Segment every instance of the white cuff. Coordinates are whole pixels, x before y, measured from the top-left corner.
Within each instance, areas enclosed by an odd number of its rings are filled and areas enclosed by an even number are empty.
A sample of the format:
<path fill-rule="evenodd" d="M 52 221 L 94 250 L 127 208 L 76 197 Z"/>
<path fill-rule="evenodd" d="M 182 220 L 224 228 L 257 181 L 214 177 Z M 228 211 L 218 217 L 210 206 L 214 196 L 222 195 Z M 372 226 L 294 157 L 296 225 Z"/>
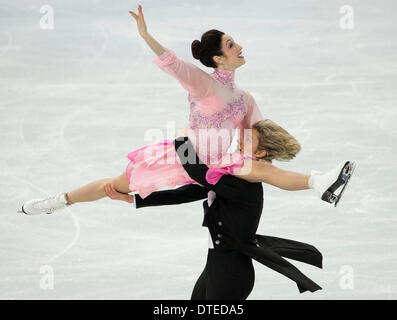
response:
<path fill-rule="evenodd" d="M 136 199 L 134 195 L 134 200 L 132 204 L 132 206 L 134 209 L 138 209 L 136 207 Z"/>
<path fill-rule="evenodd" d="M 213 244 L 211 235 L 208 229 L 208 248 L 213 249 L 214 249 L 214 245 Z"/>

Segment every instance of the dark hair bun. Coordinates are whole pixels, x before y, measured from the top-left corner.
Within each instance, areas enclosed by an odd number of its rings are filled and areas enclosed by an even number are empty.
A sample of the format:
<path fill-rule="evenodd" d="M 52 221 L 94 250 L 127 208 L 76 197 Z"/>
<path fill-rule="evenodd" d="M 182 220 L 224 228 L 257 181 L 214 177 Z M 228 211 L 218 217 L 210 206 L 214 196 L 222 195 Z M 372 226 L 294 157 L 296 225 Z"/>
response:
<path fill-rule="evenodd" d="M 200 59 L 201 55 L 201 42 L 198 40 L 194 40 L 192 43 L 191 48 L 193 57 L 198 60 Z"/>
<path fill-rule="evenodd" d="M 212 29 L 207 31 L 201 36 L 200 40 L 194 40 L 191 44 L 191 49 L 193 57 L 201 62 L 204 66 L 208 67 L 217 68 L 217 64 L 213 59 L 214 56 L 223 56 L 222 47 L 222 37 L 224 34 L 223 32 L 215 29 Z"/>

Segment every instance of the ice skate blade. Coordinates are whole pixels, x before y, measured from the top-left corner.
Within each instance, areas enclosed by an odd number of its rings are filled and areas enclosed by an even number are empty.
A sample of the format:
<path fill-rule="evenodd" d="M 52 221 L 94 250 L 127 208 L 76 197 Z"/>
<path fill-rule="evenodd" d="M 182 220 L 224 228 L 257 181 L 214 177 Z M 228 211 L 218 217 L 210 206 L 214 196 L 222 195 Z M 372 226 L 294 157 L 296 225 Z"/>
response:
<path fill-rule="evenodd" d="M 27 215 L 27 214 L 23 209 L 23 205 L 22 205 L 21 209 L 17 211 L 17 213 L 21 213 Z"/>
<path fill-rule="evenodd" d="M 345 183 L 341 191 L 340 192 L 338 196 L 337 194 L 337 199 L 334 204 L 335 208 L 336 207 L 340 200 L 350 180 L 352 176 L 356 166 L 355 162 L 351 162 L 349 166 L 347 175 Z"/>
<path fill-rule="evenodd" d="M 44 214 L 51 214 L 54 212 L 39 213 L 35 214 L 31 214 L 27 213 L 23 210 L 23 205 L 22 208 L 19 210 L 17 210 L 17 213 L 26 215 L 30 216 Z"/>
<path fill-rule="evenodd" d="M 355 162 L 347 161 L 343 167 L 337 179 L 324 193 L 321 198 L 324 201 L 328 202 L 332 204 L 333 203 L 334 203 L 335 208 L 340 199 L 353 172 L 355 167 Z M 341 192 L 337 195 L 334 193 L 338 188 L 342 186 L 343 185 Z"/>

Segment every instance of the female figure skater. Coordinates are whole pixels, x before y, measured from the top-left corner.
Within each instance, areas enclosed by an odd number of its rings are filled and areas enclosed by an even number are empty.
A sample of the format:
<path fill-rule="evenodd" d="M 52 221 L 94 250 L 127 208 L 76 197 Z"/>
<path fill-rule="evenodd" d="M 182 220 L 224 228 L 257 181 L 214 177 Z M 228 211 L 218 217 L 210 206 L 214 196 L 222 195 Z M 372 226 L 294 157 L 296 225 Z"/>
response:
<path fill-rule="evenodd" d="M 174 190 L 155 191 L 143 200 L 137 193 L 135 196 L 118 193 L 112 185 L 105 185 L 105 193 L 112 199 L 133 202 L 137 208 L 185 203 L 207 198 L 208 192 L 208 200 L 204 202 L 204 224 L 209 230 L 209 246 L 206 265 L 194 287 L 191 299 L 231 299 L 235 300 L 246 299 L 253 289 L 255 276 L 252 262 L 252 258 L 295 281 L 301 293 L 309 290 L 313 292 L 322 288 L 282 257 L 285 257 L 310 264 L 317 267 L 322 268 L 322 254 L 312 245 L 292 240 L 256 234 L 263 207 L 263 189 L 261 183 L 251 183 L 230 175 L 223 175 L 215 185 L 209 184 L 206 180 L 206 173 L 210 169 L 204 164 L 192 164 L 184 161 L 184 168 L 191 178 L 204 185 L 189 184 Z M 243 154 L 250 151 L 262 160 L 270 162 L 274 159 L 279 160 L 290 160 L 300 149 L 300 145 L 288 132 L 269 120 L 263 120 L 254 124 L 252 132 L 252 140 L 246 138 L 240 142 L 240 149 Z M 188 159 L 197 159 L 188 137 L 181 137 L 174 141 L 178 155 L 181 159 L 186 157 L 185 151 L 194 155 Z M 193 163 L 200 163 L 199 159 Z"/>
<path fill-rule="evenodd" d="M 241 47 L 228 35 L 216 30 L 210 30 L 202 35 L 201 41 L 195 40 L 192 44 L 192 55 L 206 66 L 216 68 L 212 74 L 208 74 L 196 66 L 177 57 L 174 52 L 163 47 L 148 33 L 141 6 L 138 6 L 139 16 L 130 10 L 137 23 L 139 33 L 158 57 L 153 60 L 162 70 L 176 78 L 189 93 L 188 98 L 191 109 L 188 127 L 186 131 L 200 159 L 215 171 L 209 172 L 208 177 L 214 184 L 219 173 L 215 169 L 222 168 L 231 174 L 238 174 L 240 178 L 253 182 L 264 182 L 285 190 L 297 190 L 314 189 L 316 195 L 326 201 L 336 204 L 339 198 L 332 193 L 341 186 L 345 187 L 354 167 L 354 163 L 347 161 L 342 162 L 332 170 L 324 174 L 314 171 L 309 175 L 283 170 L 271 164 L 252 160 L 250 155 L 242 155 L 238 153 L 227 153 L 236 129 L 250 129 L 255 122 L 263 119 L 252 95 L 236 86 L 234 82 L 235 69 L 246 63 L 241 53 Z M 183 168 L 176 154 L 171 139 L 159 143 L 150 145 L 131 152 L 126 156 L 131 160 L 123 173 L 117 177 L 98 180 L 68 193 L 59 193 L 52 197 L 43 199 L 33 199 L 23 204 L 21 212 L 31 215 L 53 212 L 75 203 L 99 200 L 106 196 L 103 189 L 106 183 L 112 182 L 118 191 L 125 193 L 136 191 L 143 197 L 161 188 L 194 183 Z M 223 143 L 217 143 L 220 137 Z M 213 172 L 215 178 L 210 179 Z"/>

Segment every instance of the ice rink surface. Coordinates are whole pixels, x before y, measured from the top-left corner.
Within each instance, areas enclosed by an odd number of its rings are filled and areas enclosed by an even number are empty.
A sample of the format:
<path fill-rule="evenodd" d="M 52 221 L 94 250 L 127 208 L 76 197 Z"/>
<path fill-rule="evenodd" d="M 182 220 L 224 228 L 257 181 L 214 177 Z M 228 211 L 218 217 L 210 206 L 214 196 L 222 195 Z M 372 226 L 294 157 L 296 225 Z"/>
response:
<path fill-rule="evenodd" d="M 195 282 L 205 265 L 207 248 L 207 229 L 202 227 L 202 201 L 185 205 L 133 210 L 129 204 L 104 198 L 96 202 L 77 204 L 53 215 L 27 216 L 15 213 L 25 201 L 71 190 L 95 180 L 120 175 L 128 164 L 127 153 L 146 144 L 145 133 L 154 128 L 161 129 L 165 134 L 170 123 L 181 129 L 187 124 L 189 107 L 186 93 L 177 81 L 160 70 L 152 61 L 155 55 L 139 35 L 135 21 L 127 12 L 137 9 L 139 2 L 131 1 L 0 1 L 0 299 L 189 299 Z M 294 282 L 254 261 L 256 283 L 249 299 L 397 299 L 397 215 L 396 211 L 397 145 L 397 38 L 396 2 L 392 0 L 317 1 L 313 0 L 267 1 L 141 1 L 149 33 L 163 45 L 207 72 L 213 71 L 192 58 L 190 44 L 208 29 L 218 29 L 232 36 L 243 48 L 246 64 L 236 71 L 236 84 L 253 95 L 263 114 L 285 128 L 302 143 L 302 152 L 290 163 L 275 162 L 278 167 L 308 173 L 313 169 L 323 171 L 330 169 L 344 159 L 357 160 L 357 168 L 343 199 L 337 209 L 316 199 L 311 191 L 287 192 L 264 184 L 265 205 L 258 233 L 293 239 L 314 244 L 324 255 L 324 269 L 291 261 L 303 272 L 324 288 L 320 292 L 299 294 Z M 354 29 L 341 29 L 341 7 L 348 4 L 354 9 Z M 39 10 L 44 4 L 52 7 L 54 15 L 54 29 L 40 28 L 40 20 L 45 14 Z M 53 270 L 54 288 L 49 290 L 40 287 L 51 274 L 48 270 Z"/>

